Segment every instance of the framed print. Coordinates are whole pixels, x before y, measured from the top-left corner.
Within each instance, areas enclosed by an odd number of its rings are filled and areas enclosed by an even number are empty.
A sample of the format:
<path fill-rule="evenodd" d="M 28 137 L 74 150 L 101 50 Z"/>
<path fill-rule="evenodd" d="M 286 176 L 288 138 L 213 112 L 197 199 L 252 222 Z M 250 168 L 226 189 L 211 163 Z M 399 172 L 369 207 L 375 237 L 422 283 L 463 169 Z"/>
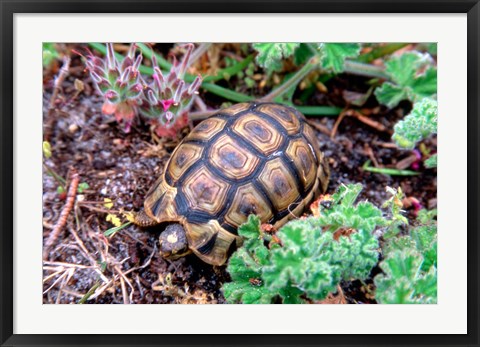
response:
<path fill-rule="evenodd" d="M 311 345 L 430 344 L 478 346 L 478 7 L 477 1 L 411 2 L 364 1 L 312 2 L 171 2 L 167 1 L 71 3 L 63 1 L 2 1 L 2 76 L 0 84 L 2 103 L 1 207 L 2 345 Z"/>

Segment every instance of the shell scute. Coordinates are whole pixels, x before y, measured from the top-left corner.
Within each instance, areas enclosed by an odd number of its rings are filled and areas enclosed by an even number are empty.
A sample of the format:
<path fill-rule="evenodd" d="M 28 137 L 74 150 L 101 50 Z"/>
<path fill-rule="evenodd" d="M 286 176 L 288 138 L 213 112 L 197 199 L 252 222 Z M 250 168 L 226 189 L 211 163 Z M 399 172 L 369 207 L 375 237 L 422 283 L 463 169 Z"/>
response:
<path fill-rule="evenodd" d="M 295 134 L 300 131 L 301 127 L 300 117 L 296 110 L 289 108 L 276 104 L 264 104 L 257 107 L 256 110 L 257 110 L 268 115 L 280 123 L 287 131 L 289 135 Z"/>
<path fill-rule="evenodd" d="M 229 184 L 218 177 L 216 177 L 203 165 L 201 165 L 188 176 L 183 183 L 182 190 L 186 198 L 191 209 L 208 213 L 214 217 L 220 213 L 225 203 L 226 198 L 226 194 L 229 188 Z"/>
<path fill-rule="evenodd" d="M 268 161 L 260 174 L 258 179 L 262 184 L 264 189 L 269 196 L 271 201 L 278 211 L 282 211 L 284 210 L 299 197 L 299 193 L 295 178 L 287 168 L 281 158 L 275 158 L 275 159 Z"/>
<path fill-rule="evenodd" d="M 203 147 L 199 145 L 188 143 L 184 143 L 175 150 L 171 158 L 167 167 L 167 173 L 174 179 L 172 180 L 178 181 L 187 170 L 189 168 L 196 162 L 200 159 L 203 151 Z"/>
<path fill-rule="evenodd" d="M 260 217 L 261 220 L 268 221 L 273 218 L 273 213 L 266 198 L 258 191 L 252 182 L 250 182 L 239 187 L 236 192 L 234 199 L 224 218 L 225 222 L 232 226 L 236 227 L 246 222 L 250 214 L 255 214 Z"/>
<path fill-rule="evenodd" d="M 203 121 L 199 124 L 195 128 L 187 137 L 186 140 L 195 140 L 206 141 L 211 139 L 217 134 L 223 130 L 227 120 L 217 117 L 213 117 Z"/>
<path fill-rule="evenodd" d="M 249 142 L 261 153 L 265 155 L 270 155 L 280 147 L 284 140 L 281 133 L 266 119 L 254 114 L 249 114 L 241 117 L 236 121 L 232 128 L 234 132 Z"/>
<path fill-rule="evenodd" d="M 225 176 L 231 179 L 242 179 L 253 173 L 258 164 L 260 159 L 253 153 L 246 148 L 241 148 L 233 138 L 227 135 L 223 135 L 211 145 L 211 149 L 209 162 L 219 170 L 220 175 Z"/>

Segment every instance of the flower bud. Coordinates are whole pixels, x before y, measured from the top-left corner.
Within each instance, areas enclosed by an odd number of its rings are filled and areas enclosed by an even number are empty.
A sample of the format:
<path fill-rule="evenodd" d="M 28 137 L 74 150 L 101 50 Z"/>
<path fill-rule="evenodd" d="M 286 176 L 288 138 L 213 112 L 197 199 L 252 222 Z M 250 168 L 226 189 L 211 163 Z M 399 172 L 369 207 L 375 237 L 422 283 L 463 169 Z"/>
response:
<path fill-rule="evenodd" d="M 199 74 L 190 86 L 188 90 L 188 93 L 191 95 L 193 95 L 199 88 L 201 84 L 202 80 L 201 76 Z"/>
<path fill-rule="evenodd" d="M 177 103 L 180 101 L 182 93 L 184 89 L 185 83 L 182 79 L 181 81 L 180 79 L 178 87 L 174 95 L 173 100 L 176 104 Z"/>
<path fill-rule="evenodd" d="M 147 97 L 149 102 L 150 102 L 151 105 L 157 105 L 158 103 L 158 101 L 154 94 L 153 90 L 149 89 L 147 93 Z"/>
<path fill-rule="evenodd" d="M 116 61 L 114 52 L 113 43 L 107 43 L 107 61 L 108 65 L 107 65 L 109 69 L 115 69 L 116 67 Z"/>

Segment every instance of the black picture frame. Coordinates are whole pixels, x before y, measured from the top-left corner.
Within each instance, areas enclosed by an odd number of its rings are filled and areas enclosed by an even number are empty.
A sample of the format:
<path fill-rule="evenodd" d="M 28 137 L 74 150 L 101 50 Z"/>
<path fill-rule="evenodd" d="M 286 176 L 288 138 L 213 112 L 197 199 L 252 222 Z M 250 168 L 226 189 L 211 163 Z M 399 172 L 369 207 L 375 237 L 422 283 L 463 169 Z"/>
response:
<path fill-rule="evenodd" d="M 1 346 L 52 346 L 56 345 L 81 346 L 129 345 L 146 346 L 155 345 L 166 346 L 229 345 L 233 346 L 306 345 L 339 346 L 398 345 L 479 346 L 479 261 L 478 252 L 480 248 L 478 235 L 479 205 L 479 115 L 479 28 L 480 6 L 478 0 L 423 0 L 419 1 L 357 0 L 263 0 L 259 1 L 243 0 L 176 1 L 148 0 L 135 1 L 131 0 L 70 1 L 64 0 L 20 1 L 0 0 L 1 22 L 1 54 L 0 103 L 2 111 L 0 119 L 1 128 L 0 187 L 1 194 L 0 209 L 0 257 L 1 261 L 0 288 L 0 310 L 1 314 L 0 339 Z M 165 13 L 298 13 L 467 13 L 468 69 L 468 133 L 468 199 L 467 203 L 468 223 L 468 335 L 269 335 L 267 330 L 265 335 L 68 335 L 21 335 L 13 333 L 13 200 L 13 184 L 14 180 L 13 165 L 13 18 L 15 13 Z"/>

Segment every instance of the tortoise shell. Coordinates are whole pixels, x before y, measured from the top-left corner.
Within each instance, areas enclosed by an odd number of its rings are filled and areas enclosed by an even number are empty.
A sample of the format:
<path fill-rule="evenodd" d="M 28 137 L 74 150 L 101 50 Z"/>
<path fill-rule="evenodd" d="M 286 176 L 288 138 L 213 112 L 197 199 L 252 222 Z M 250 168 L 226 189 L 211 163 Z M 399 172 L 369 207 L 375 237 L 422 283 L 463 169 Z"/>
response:
<path fill-rule="evenodd" d="M 303 213 L 304 208 L 322 192 L 326 190 L 329 178 L 329 167 L 319 149 L 313 129 L 305 122 L 304 116 L 293 108 L 273 103 L 241 103 L 222 110 L 198 124 L 174 151 L 163 173 L 148 192 L 143 206 L 147 216 L 159 223 L 168 222 L 178 222 L 184 227 L 189 247 L 202 260 L 213 265 L 223 265 L 234 247 L 241 245 L 242 240 L 237 233 L 238 226 L 245 222 L 250 214 L 257 214 L 263 223 L 271 223 L 277 229 L 288 220 Z"/>

